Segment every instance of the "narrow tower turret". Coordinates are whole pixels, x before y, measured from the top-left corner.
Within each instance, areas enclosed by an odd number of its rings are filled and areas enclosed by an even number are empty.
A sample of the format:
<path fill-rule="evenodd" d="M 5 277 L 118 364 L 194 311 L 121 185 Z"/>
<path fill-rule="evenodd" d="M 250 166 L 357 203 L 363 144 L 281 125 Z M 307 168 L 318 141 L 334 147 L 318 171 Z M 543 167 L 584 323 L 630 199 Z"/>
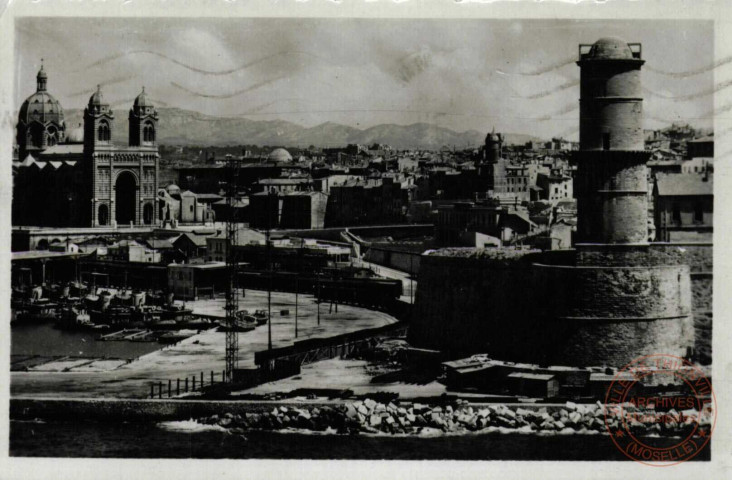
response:
<path fill-rule="evenodd" d="M 577 196 L 578 200 L 578 242 L 604 244 L 642 244 L 648 242 L 647 162 L 649 155 L 644 149 L 643 118 L 641 88 L 641 44 L 629 43 L 617 38 L 603 38 L 591 45 L 580 45 L 578 65 L 581 69 L 580 90 L 580 150 L 578 154 Z"/>

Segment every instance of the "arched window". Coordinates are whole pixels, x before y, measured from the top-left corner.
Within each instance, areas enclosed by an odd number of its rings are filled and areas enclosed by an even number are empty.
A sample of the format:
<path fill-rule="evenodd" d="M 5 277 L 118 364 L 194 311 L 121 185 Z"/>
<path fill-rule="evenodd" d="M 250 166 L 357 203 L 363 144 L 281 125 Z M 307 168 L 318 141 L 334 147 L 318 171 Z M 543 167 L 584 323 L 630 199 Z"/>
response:
<path fill-rule="evenodd" d="M 146 142 L 154 142 L 155 140 L 155 131 L 154 126 L 151 122 L 146 122 L 143 127 L 143 141 Z"/>
<path fill-rule="evenodd" d="M 106 121 L 102 121 L 99 125 L 98 130 L 98 140 L 101 141 L 109 141 L 111 138 L 111 134 L 109 126 L 107 122 Z"/>
<path fill-rule="evenodd" d="M 101 204 L 98 208 L 98 223 L 100 226 L 104 226 L 108 224 L 109 220 L 109 210 L 106 204 Z"/>
<path fill-rule="evenodd" d="M 47 145 L 50 146 L 56 145 L 58 142 L 58 133 L 55 127 L 52 126 L 47 129 Z"/>

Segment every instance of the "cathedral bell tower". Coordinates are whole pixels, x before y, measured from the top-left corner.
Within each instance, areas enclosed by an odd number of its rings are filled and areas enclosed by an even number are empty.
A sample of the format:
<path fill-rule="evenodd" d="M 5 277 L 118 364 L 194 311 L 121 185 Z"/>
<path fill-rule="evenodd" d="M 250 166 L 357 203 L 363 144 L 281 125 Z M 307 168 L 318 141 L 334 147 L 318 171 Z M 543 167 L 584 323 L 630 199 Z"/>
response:
<path fill-rule="evenodd" d="M 90 153 L 96 151 L 99 146 L 112 146 L 112 134 L 114 123 L 114 115 L 109 104 L 105 102 L 99 85 L 97 85 L 97 91 L 90 98 L 87 106 L 84 112 L 84 150 Z"/>
<path fill-rule="evenodd" d="M 148 101 L 144 87 L 141 92 L 136 98 L 132 108 L 129 113 L 129 146 L 148 146 L 152 147 L 156 146 L 158 114 L 153 105 Z"/>

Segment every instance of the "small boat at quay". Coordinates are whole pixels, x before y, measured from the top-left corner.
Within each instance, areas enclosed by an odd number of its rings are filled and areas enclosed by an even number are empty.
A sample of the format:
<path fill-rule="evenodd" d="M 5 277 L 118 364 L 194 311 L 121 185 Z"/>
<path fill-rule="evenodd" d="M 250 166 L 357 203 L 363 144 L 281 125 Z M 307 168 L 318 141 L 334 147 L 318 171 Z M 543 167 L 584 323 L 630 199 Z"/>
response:
<path fill-rule="evenodd" d="M 264 310 L 256 310 L 253 316 L 255 320 L 257 325 L 264 325 L 268 322 L 269 318 L 266 311 Z"/>
<path fill-rule="evenodd" d="M 66 306 L 59 310 L 56 317 L 56 323 L 57 327 L 65 330 L 98 331 L 108 330 L 111 326 L 107 325 L 98 325 L 92 322 L 89 313 L 81 307 L 71 306 Z"/>
<path fill-rule="evenodd" d="M 219 327 L 219 331 L 228 332 L 228 331 L 239 332 L 248 332 L 256 329 L 256 323 L 251 322 L 243 319 L 237 319 L 232 326 L 227 325 L 227 323 L 223 320 L 218 323 Z"/>
<path fill-rule="evenodd" d="M 48 297 L 44 297 L 44 287 L 38 286 L 31 289 L 17 289 L 13 291 L 11 302 L 11 307 L 14 313 L 11 322 L 44 321 L 56 319 L 56 314 L 59 304 L 51 301 Z"/>
<path fill-rule="evenodd" d="M 158 343 L 165 344 L 173 344 L 177 343 L 194 335 L 197 333 L 195 330 L 180 330 L 176 331 L 168 332 L 158 337 Z"/>

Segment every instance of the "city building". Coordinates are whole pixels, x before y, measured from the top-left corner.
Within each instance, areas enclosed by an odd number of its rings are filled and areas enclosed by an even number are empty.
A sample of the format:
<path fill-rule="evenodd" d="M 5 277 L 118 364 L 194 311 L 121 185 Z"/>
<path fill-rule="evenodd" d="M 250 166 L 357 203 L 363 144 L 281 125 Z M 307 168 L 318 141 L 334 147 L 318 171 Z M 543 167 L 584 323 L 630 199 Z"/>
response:
<path fill-rule="evenodd" d="M 561 173 L 561 170 L 557 169 L 548 174 L 542 173 L 537 174 L 536 186 L 540 188 L 539 197 L 544 200 L 555 201 L 573 198 L 573 180 L 571 176 Z"/>
<path fill-rule="evenodd" d="M 171 264 L 167 266 L 168 287 L 168 291 L 173 294 L 176 299 L 185 300 L 197 300 L 202 296 L 207 296 L 212 297 L 218 292 L 225 292 L 227 279 L 225 262 L 206 262 L 208 263 L 186 264 Z"/>
<path fill-rule="evenodd" d="M 713 232 L 713 175 L 688 174 L 673 174 L 661 175 L 656 178 L 653 194 L 656 234 L 656 240 L 665 242 L 678 241 L 711 241 Z"/>
<path fill-rule="evenodd" d="M 387 224 L 405 221 L 410 198 L 410 188 L 390 177 L 378 177 L 374 178 L 358 178 L 354 181 L 349 181 L 344 184 L 331 187 L 327 207 L 325 223 L 326 227 Z"/>
<path fill-rule="evenodd" d="M 196 259 L 205 258 L 207 249 L 207 235 L 201 235 L 194 233 L 183 233 L 172 241 L 174 248 L 181 252 L 188 261 Z"/>
<path fill-rule="evenodd" d="M 328 199 L 328 195 L 322 192 L 312 191 L 307 192 L 290 192 L 282 197 L 282 208 L 279 223 L 279 228 L 288 229 L 319 229 L 324 228 L 327 205 Z"/>
<path fill-rule="evenodd" d="M 226 261 L 228 250 L 229 241 L 225 232 L 220 232 L 215 235 L 206 237 L 208 261 Z M 235 245 L 238 247 L 242 246 L 261 245 L 265 245 L 265 234 L 247 227 L 240 227 L 236 232 L 236 241 Z"/>
<path fill-rule="evenodd" d="M 37 76 L 36 93 L 27 98 L 21 107 L 17 127 L 18 156 L 13 163 L 13 225 L 65 227 L 76 226 L 155 225 L 160 211 L 157 207 L 159 153 L 156 139 L 158 115 L 144 90 L 136 98 L 129 112 L 129 141 L 127 147 L 115 144 L 115 114 L 104 98 L 100 88 L 91 96 L 85 109 L 83 127 L 67 132 L 62 105 L 47 91 L 48 76 L 42 66 Z"/>
<path fill-rule="evenodd" d="M 437 208 L 438 214 L 435 228 L 437 244 L 443 246 L 475 246 L 474 236 L 465 233 L 479 233 L 497 239 L 503 244 L 509 244 L 531 233 L 538 231 L 538 226 L 529 217 L 529 212 L 525 208 L 510 206 L 502 206 L 495 202 L 487 204 L 478 204 L 471 202 L 460 202 L 449 205 L 442 205 Z M 484 238 L 482 243 L 486 243 Z"/>
<path fill-rule="evenodd" d="M 711 135 L 700 138 L 687 141 L 687 147 L 686 158 L 690 159 L 698 157 L 714 158 L 714 137 Z"/>
<path fill-rule="evenodd" d="M 324 227 L 328 197 L 326 193 L 315 191 L 291 191 L 284 193 L 277 193 L 261 192 L 250 196 L 249 202 L 250 227 L 260 229 L 312 229 Z"/>

